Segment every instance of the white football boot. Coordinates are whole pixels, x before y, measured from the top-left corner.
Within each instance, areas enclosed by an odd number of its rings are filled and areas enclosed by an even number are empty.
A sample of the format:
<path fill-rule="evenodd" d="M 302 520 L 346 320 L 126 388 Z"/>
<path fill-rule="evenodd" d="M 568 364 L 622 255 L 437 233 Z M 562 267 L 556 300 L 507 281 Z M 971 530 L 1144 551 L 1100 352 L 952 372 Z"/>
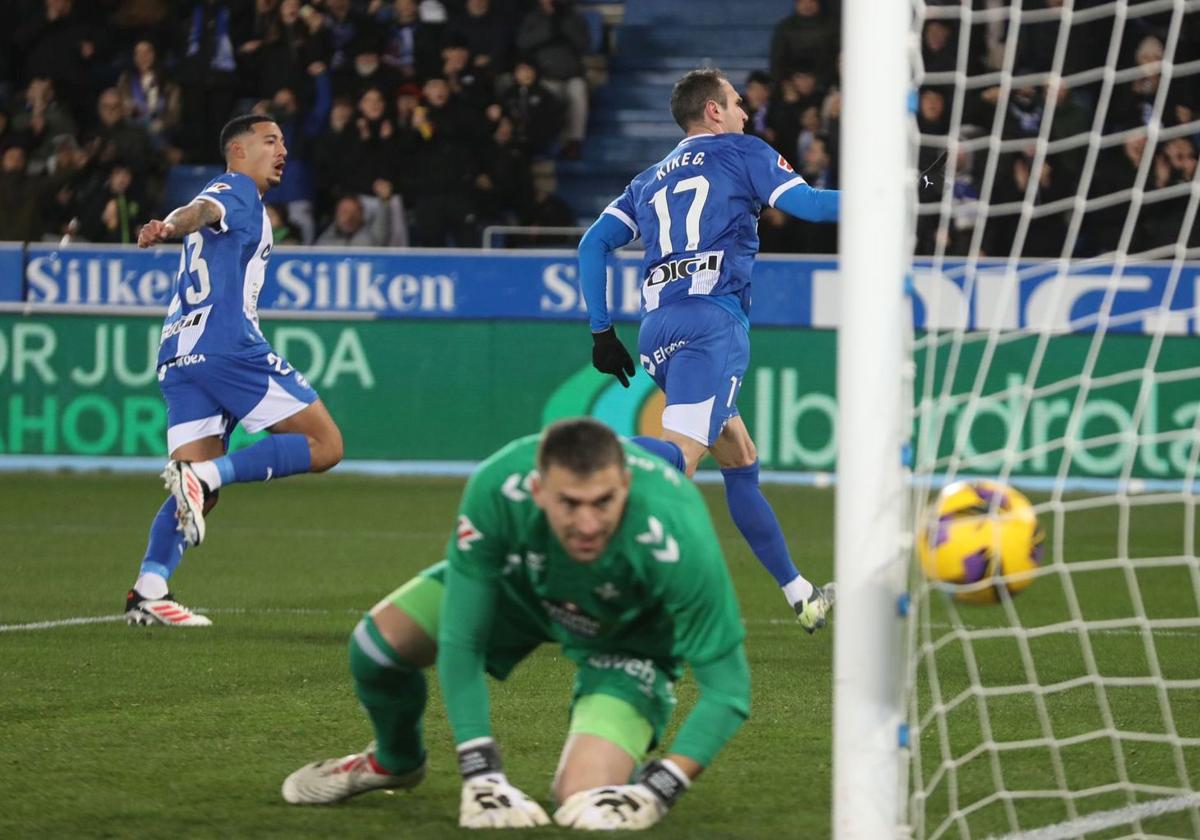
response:
<path fill-rule="evenodd" d="M 172 460 L 168 462 L 161 476 L 166 487 L 175 498 L 177 505 L 178 528 L 183 534 L 189 546 L 197 546 L 202 542 L 205 536 L 204 504 L 207 493 L 204 485 L 188 462 Z"/>
<path fill-rule="evenodd" d="M 155 599 L 145 598 L 132 588 L 127 595 L 125 610 L 125 621 L 132 625 L 153 625 L 187 627 L 206 627 L 212 624 L 210 619 L 194 612 L 174 599 L 169 592 L 161 598 Z"/>
<path fill-rule="evenodd" d="M 798 621 L 803 629 L 810 634 L 825 626 L 827 622 L 827 617 L 834 605 L 836 598 L 836 585 L 831 582 L 822 587 L 815 587 L 809 598 L 798 602 L 794 606 Z"/>
<path fill-rule="evenodd" d="M 363 752 L 308 764 L 290 774 L 282 784 L 282 796 L 290 804 L 333 804 L 371 790 L 411 789 L 421 782 L 426 773 L 426 763 L 405 774 L 394 775 L 386 772 L 374 761 L 374 741 Z"/>

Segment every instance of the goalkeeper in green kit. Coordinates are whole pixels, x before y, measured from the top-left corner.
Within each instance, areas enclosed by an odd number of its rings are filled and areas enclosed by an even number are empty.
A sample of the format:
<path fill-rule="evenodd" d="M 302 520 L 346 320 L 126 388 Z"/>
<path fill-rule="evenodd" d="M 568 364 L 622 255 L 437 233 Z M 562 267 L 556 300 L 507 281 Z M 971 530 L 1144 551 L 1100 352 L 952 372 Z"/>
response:
<path fill-rule="evenodd" d="M 426 771 L 422 724 L 427 689 L 422 669 L 436 663 L 463 779 L 459 825 L 472 828 L 529 827 L 550 822 L 541 806 L 507 780 L 491 730 L 485 673 L 501 679 L 543 642 L 556 642 L 577 667 L 571 704 L 569 732 L 553 783 L 554 822 L 580 829 L 643 829 L 659 821 L 748 717 L 750 696 L 744 632 L 733 587 L 705 505 L 696 487 L 669 464 L 618 438 L 608 427 L 587 418 L 554 423 L 541 435 L 515 440 L 483 463 L 467 484 L 446 560 L 427 569 L 376 605 L 352 632 L 349 660 L 356 690 L 372 721 L 376 738 L 362 753 L 305 765 L 285 779 L 282 796 L 292 804 L 330 804 L 370 790 L 415 787 Z M 664 732 L 675 703 L 673 686 L 687 663 L 699 686 L 699 698 L 663 758 L 646 760 Z"/>

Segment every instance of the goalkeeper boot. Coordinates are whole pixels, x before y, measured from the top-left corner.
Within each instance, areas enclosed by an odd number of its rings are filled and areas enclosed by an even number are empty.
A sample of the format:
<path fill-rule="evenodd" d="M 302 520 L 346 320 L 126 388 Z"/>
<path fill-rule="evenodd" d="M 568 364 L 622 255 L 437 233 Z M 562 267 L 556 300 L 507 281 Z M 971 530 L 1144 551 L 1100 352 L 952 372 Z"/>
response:
<path fill-rule="evenodd" d="M 205 535 L 204 504 L 209 491 L 188 462 L 172 460 L 168 462 L 161 476 L 164 480 L 165 486 L 175 498 L 179 523 L 178 530 L 182 532 L 189 546 L 198 546 L 203 540 Z"/>
<path fill-rule="evenodd" d="M 194 612 L 174 599 L 170 593 L 165 594 L 162 598 L 152 599 L 144 597 L 132 588 L 127 595 L 125 609 L 125 621 L 132 625 L 154 625 L 188 627 L 206 627 L 212 624 L 210 619 Z"/>
<path fill-rule="evenodd" d="M 363 752 L 308 764 L 290 774 L 282 784 L 282 796 L 290 804 L 333 804 L 371 790 L 411 789 L 421 782 L 427 772 L 425 762 L 413 770 L 400 774 L 391 774 L 376 762 L 373 741 Z"/>
<path fill-rule="evenodd" d="M 812 594 L 806 599 L 797 602 L 794 606 L 798 621 L 803 629 L 810 634 L 825 626 L 827 620 L 827 616 L 832 609 L 836 598 L 836 585 L 831 582 L 822 587 L 814 587 Z"/>

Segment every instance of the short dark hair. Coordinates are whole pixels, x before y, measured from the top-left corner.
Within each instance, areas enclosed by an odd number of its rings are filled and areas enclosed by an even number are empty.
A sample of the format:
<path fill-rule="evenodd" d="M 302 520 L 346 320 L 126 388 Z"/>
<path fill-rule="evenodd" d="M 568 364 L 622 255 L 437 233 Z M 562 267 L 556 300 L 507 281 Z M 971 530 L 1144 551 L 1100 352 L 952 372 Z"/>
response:
<path fill-rule="evenodd" d="M 265 122 L 275 122 L 272 117 L 260 114 L 246 114 L 232 118 L 222 129 L 220 135 L 220 149 L 223 156 L 227 157 L 230 145 L 234 140 L 243 135 L 251 132 L 254 125 Z"/>
<path fill-rule="evenodd" d="M 609 427 L 594 419 L 586 417 L 579 417 L 554 422 L 543 431 L 537 453 L 537 468 L 544 473 L 553 465 L 561 466 L 577 475 L 586 476 L 613 465 L 624 466 L 625 454 L 617 436 Z"/>
<path fill-rule="evenodd" d="M 678 125 L 686 132 L 691 125 L 703 119 L 705 108 L 709 101 L 723 102 L 725 98 L 720 83 L 726 79 L 723 72 L 716 68 L 705 68 L 689 71 L 674 86 L 671 98 L 671 113 Z"/>

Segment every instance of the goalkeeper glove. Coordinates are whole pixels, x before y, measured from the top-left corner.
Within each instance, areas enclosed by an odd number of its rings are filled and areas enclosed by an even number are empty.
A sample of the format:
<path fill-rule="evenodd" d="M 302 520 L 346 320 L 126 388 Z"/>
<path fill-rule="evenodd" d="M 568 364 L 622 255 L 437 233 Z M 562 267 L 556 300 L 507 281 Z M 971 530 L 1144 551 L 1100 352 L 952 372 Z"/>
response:
<path fill-rule="evenodd" d="M 615 328 L 611 326 L 606 330 L 592 334 L 594 343 L 592 354 L 593 365 L 599 372 L 615 375 L 623 387 L 629 388 L 629 378 L 635 374 L 634 364 L 630 355 L 615 333 Z"/>
<path fill-rule="evenodd" d="M 919 200 L 926 201 L 940 201 L 947 160 L 947 154 L 943 151 L 934 162 L 921 173 L 918 182 L 918 190 Z"/>
<path fill-rule="evenodd" d="M 461 797 L 459 825 L 465 828 L 525 828 L 549 824 L 549 819 L 541 806 L 509 782 L 502 771 L 498 748 L 492 738 L 479 738 L 458 745 L 459 768 L 464 780 Z"/>
<path fill-rule="evenodd" d="M 657 823 L 690 786 L 690 778 L 670 759 L 650 761 L 640 771 L 634 784 L 596 788 L 577 792 L 568 798 L 556 812 L 554 818 L 559 825 L 584 830 L 643 830 Z"/>

